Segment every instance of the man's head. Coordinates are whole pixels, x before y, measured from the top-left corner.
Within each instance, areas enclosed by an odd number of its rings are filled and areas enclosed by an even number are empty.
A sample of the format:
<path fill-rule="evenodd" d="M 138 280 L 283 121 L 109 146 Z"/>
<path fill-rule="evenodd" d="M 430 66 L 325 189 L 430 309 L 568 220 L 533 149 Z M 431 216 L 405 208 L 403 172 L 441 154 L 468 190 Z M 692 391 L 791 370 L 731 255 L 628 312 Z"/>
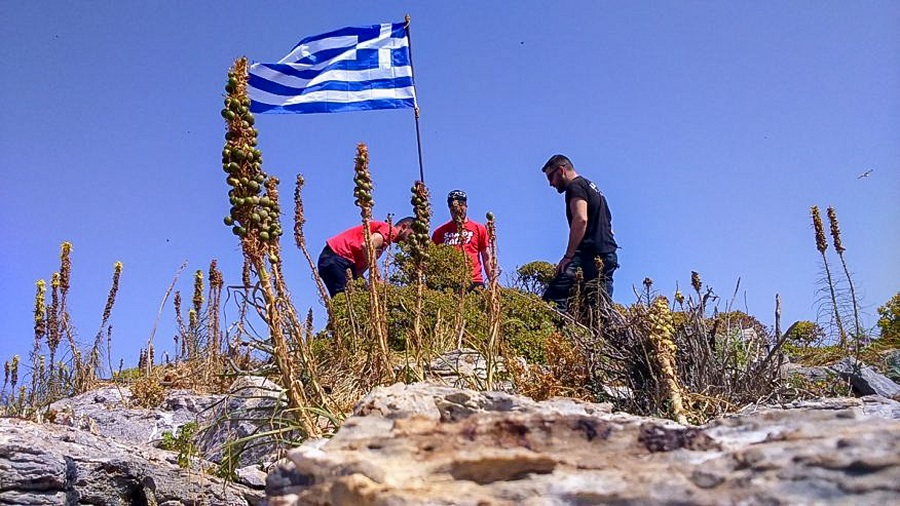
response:
<path fill-rule="evenodd" d="M 448 205 L 452 218 L 465 220 L 467 212 L 467 196 L 465 192 L 461 190 L 453 190 L 448 195 L 447 199 Z"/>
<path fill-rule="evenodd" d="M 396 222 L 395 226 L 397 235 L 395 241 L 396 242 L 403 242 L 411 235 L 412 231 L 412 226 L 415 218 L 411 216 L 403 218 Z"/>
<path fill-rule="evenodd" d="M 566 156 L 560 154 L 556 154 L 549 159 L 543 166 L 542 171 L 547 178 L 549 185 L 553 187 L 560 193 L 564 192 L 569 182 L 577 176 L 572 163 Z"/>

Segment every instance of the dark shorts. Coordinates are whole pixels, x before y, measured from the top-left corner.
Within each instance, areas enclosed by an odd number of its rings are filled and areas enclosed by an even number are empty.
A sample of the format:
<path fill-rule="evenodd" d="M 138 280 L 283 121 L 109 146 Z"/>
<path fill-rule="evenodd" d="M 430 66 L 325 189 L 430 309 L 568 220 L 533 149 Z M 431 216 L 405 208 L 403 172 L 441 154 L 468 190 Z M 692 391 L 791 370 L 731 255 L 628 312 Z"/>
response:
<path fill-rule="evenodd" d="M 337 255 L 327 244 L 320 254 L 318 260 L 318 271 L 331 297 L 333 297 L 338 293 L 345 291 L 348 280 L 347 275 L 347 270 L 349 269 L 353 278 L 357 278 L 357 274 L 353 262 L 338 255 Z"/>

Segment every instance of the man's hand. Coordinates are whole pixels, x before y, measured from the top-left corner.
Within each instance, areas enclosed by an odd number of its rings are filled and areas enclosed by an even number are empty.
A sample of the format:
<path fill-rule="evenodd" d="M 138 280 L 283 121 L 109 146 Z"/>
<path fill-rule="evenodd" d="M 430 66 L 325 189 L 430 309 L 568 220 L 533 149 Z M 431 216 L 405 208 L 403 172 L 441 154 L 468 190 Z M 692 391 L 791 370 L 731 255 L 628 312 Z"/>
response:
<path fill-rule="evenodd" d="M 556 269 L 556 274 L 557 276 L 564 272 L 568 264 L 572 261 L 573 257 L 564 256 L 558 263 Z"/>

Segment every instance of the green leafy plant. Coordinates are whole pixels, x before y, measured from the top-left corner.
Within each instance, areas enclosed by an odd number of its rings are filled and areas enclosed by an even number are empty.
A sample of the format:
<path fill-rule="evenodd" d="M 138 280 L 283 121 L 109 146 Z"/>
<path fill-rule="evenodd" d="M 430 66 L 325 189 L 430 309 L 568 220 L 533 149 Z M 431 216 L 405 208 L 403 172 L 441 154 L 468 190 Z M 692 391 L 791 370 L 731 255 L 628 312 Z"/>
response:
<path fill-rule="evenodd" d="M 199 453 L 194 441 L 194 437 L 199 429 L 199 425 L 195 422 L 187 422 L 179 427 L 174 435 L 169 431 L 163 432 L 159 447 L 165 450 L 177 452 L 177 462 L 180 468 L 189 468 L 191 458 L 196 457 Z"/>

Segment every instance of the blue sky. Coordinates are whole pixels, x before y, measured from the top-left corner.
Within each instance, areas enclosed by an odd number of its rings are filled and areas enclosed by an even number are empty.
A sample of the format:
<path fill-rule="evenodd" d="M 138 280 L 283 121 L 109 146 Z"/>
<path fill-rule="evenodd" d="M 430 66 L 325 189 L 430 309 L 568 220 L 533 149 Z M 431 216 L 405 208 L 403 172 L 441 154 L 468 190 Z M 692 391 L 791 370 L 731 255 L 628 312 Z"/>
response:
<path fill-rule="evenodd" d="M 530 260 L 556 261 L 564 251 L 567 230 L 562 197 L 549 187 L 539 168 L 554 153 L 568 154 L 581 174 L 596 182 L 609 199 L 622 267 L 616 274 L 616 301 L 629 304 L 646 276 L 666 295 L 689 284 L 693 269 L 727 301 L 741 278 L 736 305 L 772 325 L 775 293 L 781 293 L 784 327 L 796 319 L 815 319 L 820 262 L 809 220 L 809 205 L 835 206 L 842 224 L 847 258 L 868 315 L 900 289 L 900 240 L 900 4 L 893 2 L 449 2 L 267 2 L 252 7 L 247 2 L 5 2 L 0 3 L 0 95 L 4 100 L 0 124 L 0 216 L 4 222 L 0 240 L 0 360 L 31 350 L 34 283 L 57 270 L 60 242 L 74 243 L 70 309 L 81 340 L 90 342 L 97 332 L 115 261 L 125 265 L 113 316 L 113 358 L 133 363 L 154 326 L 161 301 L 181 262 L 189 262 L 176 287 L 189 297 L 192 273 L 216 258 L 228 284 L 239 284 L 241 259 L 237 242 L 221 221 L 229 207 L 220 159 L 225 124 L 219 115 L 227 70 L 236 56 L 275 62 L 304 37 L 342 27 L 398 21 L 410 13 L 426 181 L 435 197 L 435 226 L 449 218 L 443 197 L 454 187 L 468 191 L 470 216 L 480 220 L 489 209 L 498 219 L 500 265 L 507 274 Z M 352 159 L 358 141 L 369 144 L 377 216 L 408 214 L 409 189 L 418 172 L 413 114 L 403 110 L 324 115 L 256 116 L 265 171 L 282 179 L 282 194 L 289 197 L 298 171 L 306 176 L 307 237 L 316 256 L 328 237 L 359 221 L 352 195 Z M 296 304 L 322 314 L 305 261 L 286 235 L 284 261 Z M 170 298 L 156 332 L 157 349 L 171 349 L 175 323 Z"/>

